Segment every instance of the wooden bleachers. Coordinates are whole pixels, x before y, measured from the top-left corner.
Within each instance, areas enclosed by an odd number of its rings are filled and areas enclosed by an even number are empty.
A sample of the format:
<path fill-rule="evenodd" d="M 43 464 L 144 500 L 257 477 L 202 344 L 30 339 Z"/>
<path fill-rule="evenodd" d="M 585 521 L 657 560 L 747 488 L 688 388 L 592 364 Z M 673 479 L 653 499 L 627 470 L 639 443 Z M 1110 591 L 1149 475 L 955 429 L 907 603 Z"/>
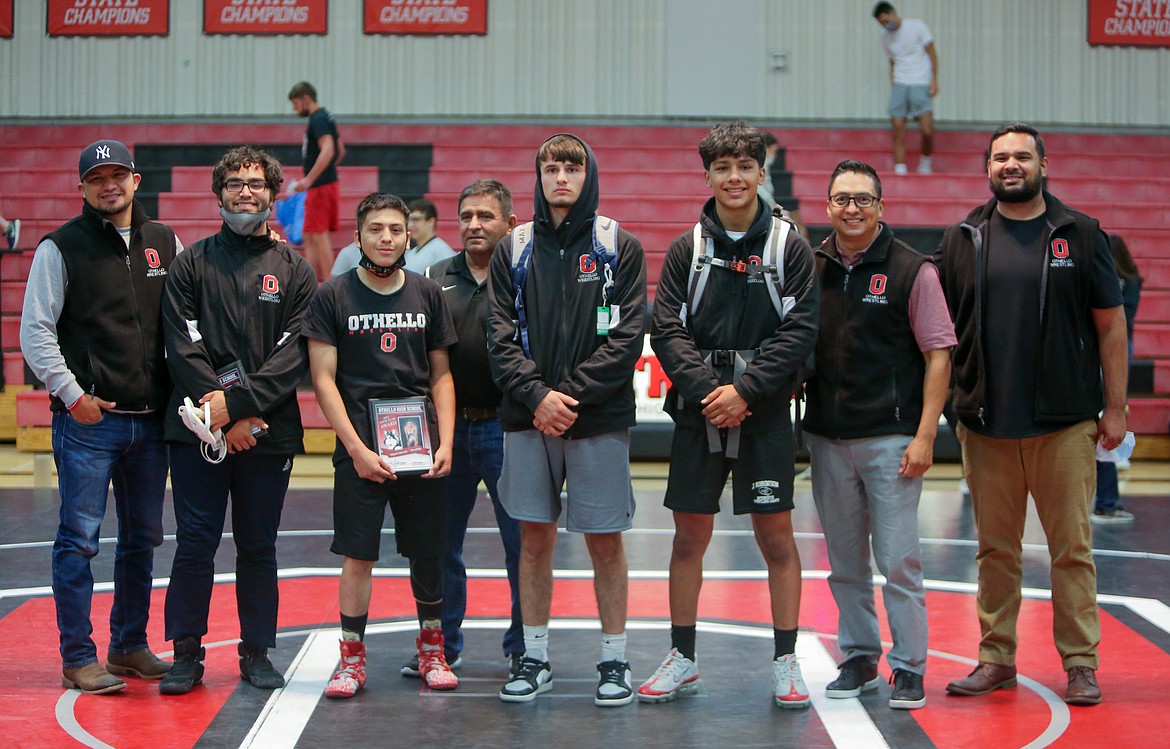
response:
<path fill-rule="evenodd" d="M 696 147 L 706 128 L 691 126 L 401 125 L 341 124 L 350 154 L 342 168 L 342 227 L 330 237 L 336 249 L 351 241 L 354 228 L 353 209 L 362 196 L 375 189 L 389 189 L 409 198 L 424 195 L 437 203 L 440 235 L 458 245 L 456 210 L 459 191 L 476 177 L 499 178 L 513 190 L 518 218 L 525 221 L 532 213 L 536 147 L 551 134 L 566 128 L 586 139 L 595 150 L 601 171 L 601 212 L 614 217 L 641 239 L 647 251 L 648 279 L 653 290 L 668 243 L 692 225 L 707 195 Z M 181 123 L 168 124 L 9 126 L 7 145 L 0 145 L 0 213 L 23 221 L 22 253 L 0 258 L 0 326 L 5 384 L 23 385 L 27 378 L 18 348 L 19 313 L 32 249 L 41 236 L 77 213 L 80 206 L 75 165 L 79 148 L 100 137 L 118 137 L 133 147 L 144 179 L 140 193 L 160 219 L 172 225 L 186 244 L 217 231 L 220 224 L 210 186 L 210 165 L 227 144 L 238 142 L 239 124 Z M 1170 253 L 1165 250 L 1162 203 L 1150 198 L 1164 194 L 1170 180 L 1170 136 L 1055 132 L 1045 137 L 1050 163 L 1050 190 L 1067 203 L 1101 219 L 1104 230 L 1125 236 L 1145 279 L 1135 338 L 1135 357 L 1144 361 L 1143 390 L 1131 393 L 1131 426 L 1139 433 L 1165 436 L 1170 418 Z M 882 174 L 887 221 L 921 250 L 931 250 L 942 230 L 989 197 L 984 165 L 987 131 L 941 131 L 936 135 L 935 174 L 893 176 L 886 128 L 773 129 L 785 151 L 776 168 L 790 172 L 791 191 L 816 239 L 829 231 L 823 207 L 828 174 L 841 159 L 857 158 L 875 165 Z M 263 142 L 278 150 L 293 177 L 299 175 L 298 156 L 303 122 L 263 124 Z M 325 427 L 310 393 L 301 393 L 307 427 Z M 46 406 L 43 392 L 21 395 L 23 419 Z M 909 146 L 913 169 L 918 139 L 912 131 Z"/>

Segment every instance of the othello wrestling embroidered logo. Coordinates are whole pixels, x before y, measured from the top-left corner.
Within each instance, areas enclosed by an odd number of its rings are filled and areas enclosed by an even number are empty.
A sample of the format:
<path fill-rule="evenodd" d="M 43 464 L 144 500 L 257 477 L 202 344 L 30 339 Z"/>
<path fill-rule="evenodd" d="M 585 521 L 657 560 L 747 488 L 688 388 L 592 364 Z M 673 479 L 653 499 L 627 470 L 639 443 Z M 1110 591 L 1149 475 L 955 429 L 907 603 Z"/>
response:
<path fill-rule="evenodd" d="M 258 299 L 265 302 L 280 303 L 281 299 L 279 285 L 279 281 L 275 275 L 267 274 L 261 278 L 261 290 Z"/>
<path fill-rule="evenodd" d="M 1075 262 L 1071 259 L 1068 241 L 1062 238 L 1056 238 L 1051 241 L 1051 253 L 1050 268 L 1071 268 L 1075 267 Z"/>
<path fill-rule="evenodd" d="M 162 267 L 161 258 L 157 250 L 149 247 L 144 249 L 144 256 L 147 264 L 146 277 L 150 278 L 167 275 L 167 270 Z"/>
<path fill-rule="evenodd" d="M 758 268 L 763 265 L 762 257 L 755 255 L 749 255 L 747 259 L 747 264 L 749 268 L 747 272 L 747 283 L 762 283 L 768 280 L 765 274 L 758 272 Z"/>
<path fill-rule="evenodd" d="M 883 274 L 875 274 L 870 281 L 868 290 L 866 294 L 862 299 L 863 303 L 885 304 L 889 303 L 885 295 L 888 282 L 888 277 Z"/>
<path fill-rule="evenodd" d="M 585 283 L 600 280 L 597 261 L 593 254 L 586 254 L 579 257 L 579 273 L 577 279 L 577 283 Z"/>

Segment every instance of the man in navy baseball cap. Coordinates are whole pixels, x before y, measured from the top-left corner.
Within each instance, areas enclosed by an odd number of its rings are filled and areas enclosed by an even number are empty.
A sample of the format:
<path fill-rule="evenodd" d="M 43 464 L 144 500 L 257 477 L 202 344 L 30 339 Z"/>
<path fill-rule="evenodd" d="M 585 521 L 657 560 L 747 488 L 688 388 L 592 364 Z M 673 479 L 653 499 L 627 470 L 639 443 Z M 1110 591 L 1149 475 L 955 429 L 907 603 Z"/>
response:
<path fill-rule="evenodd" d="M 21 317 L 21 349 L 30 368 L 49 390 L 53 414 L 52 437 L 59 482 L 59 521 L 51 562 L 62 668 L 61 686 L 92 694 L 114 693 L 128 687 L 123 677 L 160 680 L 172 666 L 152 653 L 147 638 L 153 576 L 154 549 L 163 541 L 163 511 L 168 465 L 162 419 L 171 390 L 161 324 L 161 302 L 171 262 L 183 248 L 170 227 L 151 220 L 134 196 L 141 180 L 124 143 L 101 139 L 82 150 L 79 161 L 81 213 L 44 237 L 37 247 L 29 272 Z M 113 597 L 105 665 L 100 662 L 91 615 L 94 582 L 91 561 L 97 555 L 111 481 L 118 518 Z"/>
<path fill-rule="evenodd" d="M 135 170 L 133 159 L 128 148 L 120 140 L 97 140 L 82 150 L 79 161 L 79 175 L 83 180 L 87 173 L 98 166 L 111 165 L 123 166 L 131 170 Z"/>

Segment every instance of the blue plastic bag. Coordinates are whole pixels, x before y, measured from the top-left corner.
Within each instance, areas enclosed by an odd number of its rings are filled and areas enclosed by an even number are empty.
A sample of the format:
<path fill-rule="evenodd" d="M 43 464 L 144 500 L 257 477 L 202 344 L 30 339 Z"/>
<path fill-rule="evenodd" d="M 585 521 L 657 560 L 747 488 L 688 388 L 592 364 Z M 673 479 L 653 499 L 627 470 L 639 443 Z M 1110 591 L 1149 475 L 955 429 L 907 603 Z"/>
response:
<path fill-rule="evenodd" d="M 277 219 L 283 227 L 285 233 L 284 237 L 286 242 L 293 245 L 301 246 L 303 242 L 303 226 L 304 220 L 306 191 L 296 193 L 285 199 L 277 201 L 274 208 Z"/>

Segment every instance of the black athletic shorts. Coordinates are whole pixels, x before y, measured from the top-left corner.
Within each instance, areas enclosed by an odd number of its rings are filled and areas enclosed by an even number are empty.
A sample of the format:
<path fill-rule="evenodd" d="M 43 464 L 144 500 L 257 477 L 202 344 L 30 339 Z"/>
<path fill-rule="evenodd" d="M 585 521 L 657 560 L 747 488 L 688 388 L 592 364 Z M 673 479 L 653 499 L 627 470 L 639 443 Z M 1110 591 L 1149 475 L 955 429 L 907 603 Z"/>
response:
<path fill-rule="evenodd" d="M 738 459 L 726 459 L 723 452 L 710 453 L 706 432 L 676 426 L 672 443 L 668 484 L 665 497 L 665 506 L 673 511 L 703 514 L 719 513 L 719 504 L 729 472 L 733 475 L 733 514 L 766 514 L 793 510 L 794 441 L 791 429 L 787 428 L 740 435 Z"/>
<path fill-rule="evenodd" d="M 385 508 L 388 503 L 393 517 L 398 553 L 410 559 L 440 558 L 445 541 L 445 514 L 444 479 L 425 479 L 415 475 L 405 476 L 379 484 L 359 477 L 350 458 L 346 457 L 335 463 L 333 515 L 335 532 L 331 548 L 333 553 L 364 561 L 378 561 L 380 554 L 380 539 L 385 516 Z"/>

